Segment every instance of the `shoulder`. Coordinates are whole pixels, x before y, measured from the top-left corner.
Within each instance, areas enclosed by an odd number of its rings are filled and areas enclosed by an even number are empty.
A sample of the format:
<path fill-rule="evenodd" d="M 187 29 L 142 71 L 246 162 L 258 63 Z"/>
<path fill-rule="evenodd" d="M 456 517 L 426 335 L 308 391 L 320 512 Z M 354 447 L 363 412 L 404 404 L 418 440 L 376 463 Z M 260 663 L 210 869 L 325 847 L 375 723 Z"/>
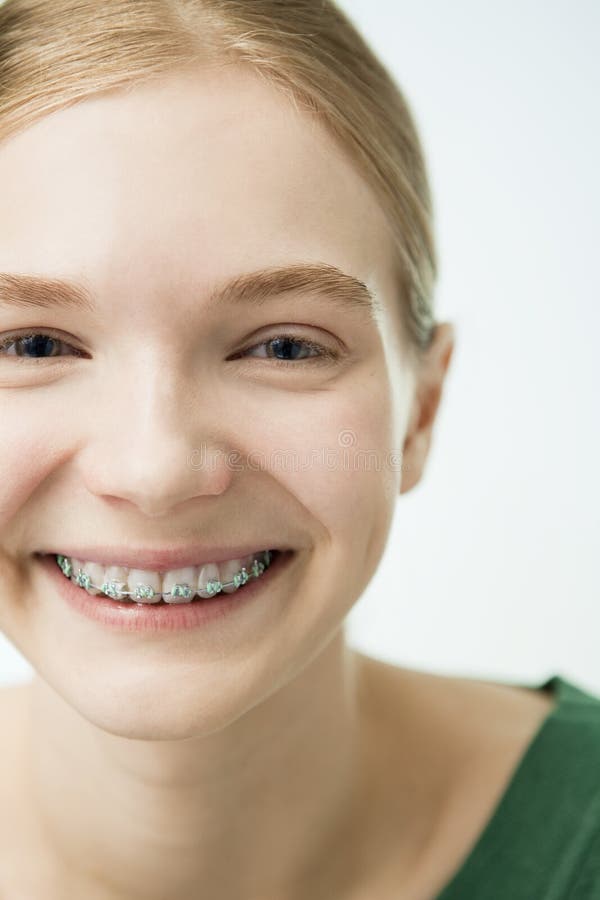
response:
<path fill-rule="evenodd" d="M 600 729 L 600 694 L 593 689 L 584 686 L 560 675 L 555 675 L 544 683 L 556 692 L 559 703 L 561 718 L 566 721 L 578 722 L 587 725 L 592 734 Z"/>
<path fill-rule="evenodd" d="M 376 760 L 382 784 L 382 803 L 391 803 L 395 797 L 413 796 L 412 818 L 416 829 L 418 823 L 424 838 L 409 886 L 416 894 L 434 896 L 434 890 L 445 883 L 475 843 L 500 800 L 521 757 L 553 707 L 553 698 L 545 693 L 468 678 L 442 675 L 400 667 L 367 657 L 361 657 L 362 702 L 375 725 L 371 730 L 371 757 Z"/>
<path fill-rule="evenodd" d="M 538 685 L 522 685 L 438 675 L 405 669 L 374 660 L 363 662 L 372 686 L 364 694 L 378 710 L 380 741 L 394 749 L 382 758 L 400 763 L 396 770 L 411 770 L 415 783 L 430 786 L 439 800 L 428 825 L 429 842 L 421 855 L 422 864 L 415 874 L 416 892 L 430 896 L 453 879 L 443 898 L 478 896 L 478 900 L 501 896 L 521 897 L 542 896 L 550 884 L 557 887 L 556 899 L 586 900 L 600 893 L 600 715 L 600 698 L 557 675 Z M 388 798 L 397 792 L 392 765 L 386 771 Z M 575 887 L 579 893 L 564 893 Z"/>
<path fill-rule="evenodd" d="M 557 675 L 546 682 L 555 692 L 557 704 L 538 738 L 535 753 L 531 753 L 528 770 L 531 779 L 535 779 L 540 804 L 551 816 L 556 830 L 560 826 L 574 853 L 576 844 L 582 854 L 590 841 L 597 845 L 600 838 L 600 697 L 592 690 Z"/>
<path fill-rule="evenodd" d="M 519 889 L 534 882 L 536 895 L 551 895 L 559 900 L 589 900 L 600 895 L 600 698 L 596 693 L 557 675 L 544 683 L 554 694 L 556 702 L 521 759 L 493 823 L 475 861 L 482 871 L 501 855 L 508 865 L 511 875 L 498 874 L 499 884 L 518 898 L 522 895 L 513 889 L 516 880 Z"/>
<path fill-rule="evenodd" d="M 463 760 L 467 757 L 481 756 L 482 751 L 512 744 L 519 746 L 530 738 L 556 705 L 556 695 L 550 690 L 542 691 L 527 687 L 458 676 L 438 674 L 406 668 L 361 655 L 360 664 L 363 680 L 369 687 L 363 690 L 363 696 L 379 710 L 382 719 L 390 729 L 403 728 L 408 724 L 425 740 L 443 741 L 446 755 L 455 753 L 458 759 Z"/>
<path fill-rule="evenodd" d="M 557 800 L 562 787 L 568 805 L 563 812 L 557 810 L 557 815 L 566 814 L 574 805 L 579 794 L 581 804 L 595 796 L 600 806 L 600 696 L 593 691 L 556 674 L 542 685 L 555 696 L 555 705 L 546 720 L 528 760 L 528 769 Z M 600 808 L 596 822 L 600 823 Z"/>
<path fill-rule="evenodd" d="M 465 786 L 462 775 L 469 777 L 480 768 L 483 775 L 490 775 L 495 765 L 499 781 L 503 782 L 502 771 L 513 775 L 527 752 L 531 771 L 538 767 L 541 773 L 552 773 L 561 782 L 583 781 L 592 790 L 600 786 L 600 695 L 560 675 L 555 675 L 536 685 L 512 684 L 473 678 L 441 675 L 399 667 L 363 656 L 362 664 L 371 684 L 369 698 L 376 703 L 382 724 L 381 735 L 393 740 L 409 727 L 415 739 L 424 746 L 438 747 L 449 768 L 449 775 L 462 792 Z"/>

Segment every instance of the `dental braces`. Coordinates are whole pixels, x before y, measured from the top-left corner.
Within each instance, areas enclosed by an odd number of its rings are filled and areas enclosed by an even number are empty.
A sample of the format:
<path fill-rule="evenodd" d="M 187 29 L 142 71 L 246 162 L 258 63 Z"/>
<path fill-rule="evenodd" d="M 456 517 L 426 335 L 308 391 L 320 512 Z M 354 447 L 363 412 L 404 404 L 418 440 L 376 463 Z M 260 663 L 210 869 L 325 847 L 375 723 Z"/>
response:
<path fill-rule="evenodd" d="M 129 596 L 137 600 L 150 600 L 156 596 L 162 599 L 164 595 L 191 599 L 198 591 L 187 583 L 178 583 L 174 584 L 171 591 L 163 592 L 156 592 L 152 586 L 141 583 L 137 584 L 134 591 L 127 591 L 123 590 L 125 583 L 114 579 L 104 583 L 100 586 L 92 583 L 90 575 L 80 568 L 74 578 L 78 586 L 86 589 L 93 588 L 98 589 L 113 599 Z M 225 587 L 233 586 L 237 588 L 245 584 L 252 577 L 259 578 L 271 562 L 271 551 L 264 551 L 265 563 L 254 559 L 250 574 L 244 566 L 234 575 L 232 581 L 222 582 L 218 579 L 209 580 L 203 589 L 211 597 L 220 592 Z M 64 575 L 70 579 L 74 574 L 70 559 L 58 554 L 56 560 Z"/>

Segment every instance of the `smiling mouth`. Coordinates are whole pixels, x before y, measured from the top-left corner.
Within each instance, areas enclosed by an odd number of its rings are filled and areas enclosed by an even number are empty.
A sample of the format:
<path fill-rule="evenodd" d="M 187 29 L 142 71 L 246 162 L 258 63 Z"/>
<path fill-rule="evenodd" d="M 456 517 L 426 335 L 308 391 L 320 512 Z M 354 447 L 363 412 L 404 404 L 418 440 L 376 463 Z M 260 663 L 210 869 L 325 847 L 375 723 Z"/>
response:
<path fill-rule="evenodd" d="M 187 567 L 162 574 L 120 567 L 105 567 L 72 559 L 59 554 L 51 554 L 64 576 L 91 595 L 99 595 L 115 600 L 140 604 L 168 605 L 176 603 L 197 602 L 214 596 L 220 593 L 234 593 L 251 580 L 260 578 L 283 552 L 275 549 L 252 554 L 246 559 L 247 565 L 240 565 L 244 560 L 232 560 L 223 564 L 211 563 L 196 567 Z"/>

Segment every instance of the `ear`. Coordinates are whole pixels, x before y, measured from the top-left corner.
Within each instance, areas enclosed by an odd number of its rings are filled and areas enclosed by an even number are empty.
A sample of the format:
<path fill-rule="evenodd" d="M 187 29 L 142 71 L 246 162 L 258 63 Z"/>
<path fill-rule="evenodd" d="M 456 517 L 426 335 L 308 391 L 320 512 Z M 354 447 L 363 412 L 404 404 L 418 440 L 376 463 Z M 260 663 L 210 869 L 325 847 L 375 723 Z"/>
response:
<path fill-rule="evenodd" d="M 419 482 L 423 473 L 431 442 L 433 425 L 439 407 L 444 381 L 455 346 L 455 332 L 452 323 L 436 323 L 433 339 L 420 364 L 411 411 L 403 448 L 402 467 L 402 475 L 399 494 L 407 492 Z"/>

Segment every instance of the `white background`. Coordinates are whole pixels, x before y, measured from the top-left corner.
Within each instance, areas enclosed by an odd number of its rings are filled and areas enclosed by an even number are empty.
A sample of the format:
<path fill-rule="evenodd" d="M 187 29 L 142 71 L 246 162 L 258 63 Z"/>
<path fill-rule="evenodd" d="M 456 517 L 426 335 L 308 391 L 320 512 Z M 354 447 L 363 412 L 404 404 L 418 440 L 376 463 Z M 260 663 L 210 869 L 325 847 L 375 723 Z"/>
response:
<path fill-rule="evenodd" d="M 393 529 L 379 570 L 347 620 L 351 645 L 396 664 L 430 671 L 534 684 L 557 672 L 600 694 L 600 436 L 598 390 L 600 386 L 598 241 L 600 237 L 600 103 L 600 5 L 592 0 L 514 0 L 484 4 L 475 0 L 418 0 L 345 0 L 341 3 L 403 88 L 421 133 L 434 194 L 440 270 L 436 299 L 437 319 L 455 322 L 457 342 L 424 479 L 414 490 L 399 498 Z M 32 667 L 0 636 L 0 683 L 29 680 Z"/>

